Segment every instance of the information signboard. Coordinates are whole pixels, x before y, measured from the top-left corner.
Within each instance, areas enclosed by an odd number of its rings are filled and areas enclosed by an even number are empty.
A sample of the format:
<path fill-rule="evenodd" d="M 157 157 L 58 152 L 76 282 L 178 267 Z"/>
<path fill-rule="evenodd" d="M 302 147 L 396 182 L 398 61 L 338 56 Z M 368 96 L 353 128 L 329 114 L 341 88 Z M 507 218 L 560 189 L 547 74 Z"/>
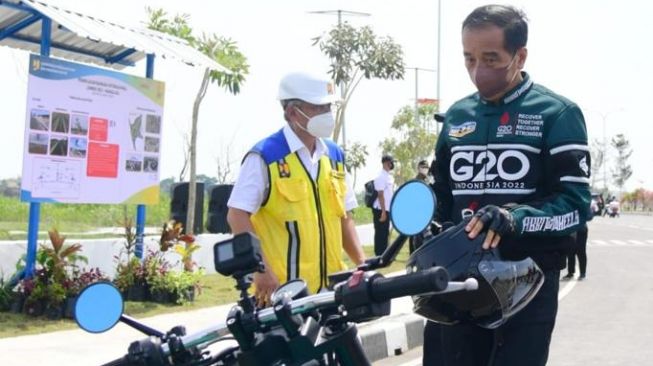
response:
<path fill-rule="evenodd" d="M 35 55 L 31 55 L 29 63 L 29 75 L 21 197 L 22 201 L 39 202 L 93 203 L 127 203 L 150 204 L 158 203 L 159 191 L 159 170 L 164 94 L 164 83 L 153 80 L 88 66 Z"/>

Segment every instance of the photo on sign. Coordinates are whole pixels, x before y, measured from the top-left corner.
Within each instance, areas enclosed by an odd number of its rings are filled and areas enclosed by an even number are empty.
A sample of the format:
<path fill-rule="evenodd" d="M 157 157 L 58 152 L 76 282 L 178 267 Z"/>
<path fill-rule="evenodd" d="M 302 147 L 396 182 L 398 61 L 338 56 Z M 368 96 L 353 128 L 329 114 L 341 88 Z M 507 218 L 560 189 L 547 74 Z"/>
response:
<path fill-rule="evenodd" d="M 71 120 L 71 133 L 77 135 L 87 135 L 88 131 L 88 117 L 84 115 L 79 115 L 73 114 Z"/>
<path fill-rule="evenodd" d="M 154 157 L 145 157 L 143 163 L 143 171 L 146 172 L 157 172 L 158 170 L 158 158 Z"/>
<path fill-rule="evenodd" d="M 160 140 L 157 138 L 149 137 L 145 137 L 145 144 L 144 148 L 145 152 L 155 152 L 153 153 L 159 152 L 159 146 Z"/>
<path fill-rule="evenodd" d="M 87 150 L 87 138 L 72 137 L 70 138 L 69 155 L 70 157 L 85 158 Z"/>
<path fill-rule="evenodd" d="M 68 136 L 51 136 L 50 141 L 50 155 L 55 156 L 67 156 L 68 146 Z"/>
<path fill-rule="evenodd" d="M 56 112 L 52 112 L 52 120 L 51 131 L 56 132 L 65 133 L 69 133 L 70 123 L 70 116 L 68 113 Z"/>
<path fill-rule="evenodd" d="M 141 151 L 137 147 L 137 139 L 143 139 L 142 128 L 143 122 L 143 118 L 141 114 L 131 113 L 130 112 L 129 119 L 130 135 L 133 149 L 137 151 Z M 138 146 L 142 148 L 141 144 Z"/>
<path fill-rule="evenodd" d="M 141 159 L 142 159 L 140 155 L 131 155 L 129 156 L 128 156 L 125 163 L 125 167 L 126 171 L 135 172 L 140 172 L 142 169 L 142 165 L 143 163 Z"/>
<path fill-rule="evenodd" d="M 50 115 L 49 111 L 45 110 L 37 109 L 32 109 L 30 115 L 30 129 L 34 130 L 38 130 L 45 131 L 49 130 L 50 120 Z"/>
<path fill-rule="evenodd" d="M 29 138 L 28 152 L 31 154 L 39 154 L 46 155 L 48 151 L 48 141 L 49 139 L 47 134 L 35 133 L 30 133 Z"/>
<path fill-rule="evenodd" d="M 147 133 L 160 134 L 161 122 L 161 117 L 157 115 L 155 115 L 147 114 L 146 119 L 146 131 Z"/>

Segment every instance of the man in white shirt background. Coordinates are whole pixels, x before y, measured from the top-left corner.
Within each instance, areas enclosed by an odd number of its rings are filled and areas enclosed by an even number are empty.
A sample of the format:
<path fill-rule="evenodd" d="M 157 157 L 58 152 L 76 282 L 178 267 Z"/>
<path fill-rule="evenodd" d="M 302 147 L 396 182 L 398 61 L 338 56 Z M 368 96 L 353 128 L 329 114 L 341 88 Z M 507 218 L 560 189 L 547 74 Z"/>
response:
<path fill-rule="evenodd" d="M 390 205 L 394 191 L 394 177 L 390 172 L 394 169 L 395 161 L 391 155 L 385 154 L 382 158 L 382 164 L 383 168 L 379 174 L 374 180 L 374 187 L 377 192 L 377 198 L 374 203 L 372 208 L 373 214 L 373 220 L 375 232 L 374 237 L 374 247 L 375 255 L 380 255 L 384 252 L 388 245 L 390 219 L 389 221 Z"/>

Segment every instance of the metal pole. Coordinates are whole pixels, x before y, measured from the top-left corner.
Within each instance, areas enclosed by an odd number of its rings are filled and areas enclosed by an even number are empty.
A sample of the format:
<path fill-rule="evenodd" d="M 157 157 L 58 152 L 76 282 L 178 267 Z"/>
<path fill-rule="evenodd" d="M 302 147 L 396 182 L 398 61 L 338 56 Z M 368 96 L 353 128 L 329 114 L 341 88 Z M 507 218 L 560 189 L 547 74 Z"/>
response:
<path fill-rule="evenodd" d="M 607 194 L 607 152 L 608 148 L 607 144 L 606 125 L 607 114 L 605 115 L 601 114 L 602 118 L 603 140 L 603 148 L 604 150 L 603 167 L 604 190 Z"/>
<path fill-rule="evenodd" d="M 418 94 L 418 74 L 419 68 L 415 67 L 415 91 L 414 112 L 414 120 L 416 124 L 419 122 L 419 115 Z"/>
<path fill-rule="evenodd" d="M 346 127 L 345 120 L 345 113 L 341 113 L 340 118 L 341 116 L 342 128 L 342 142 L 343 150 L 346 151 L 347 149 Z M 342 104 L 344 109 L 346 107 L 344 103 L 345 97 L 345 90 L 344 83 L 341 83 L 340 87 L 341 99 Z M 338 22 L 338 27 L 340 27 L 342 22 L 342 10 L 337 10 Z"/>
<path fill-rule="evenodd" d="M 441 42 L 441 0 L 438 0 L 438 13 L 437 11 L 438 16 L 437 27 L 438 27 L 437 34 L 437 66 L 436 70 L 437 74 L 436 91 L 436 97 L 438 105 L 437 110 L 438 114 L 441 110 L 440 107 L 441 103 L 440 92 L 440 87 L 441 65 L 441 46 L 440 48 Z M 436 123 L 436 134 L 439 134 L 439 123 Z"/>
<path fill-rule="evenodd" d="M 40 202 L 30 202 L 28 229 L 26 261 L 26 265 L 23 273 L 23 277 L 32 277 L 35 267 L 40 216 Z M 42 28 L 40 51 L 40 55 L 44 57 L 49 57 L 50 53 L 51 35 L 51 20 L 47 17 L 43 17 L 41 22 Z"/>
<path fill-rule="evenodd" d="M 607 122 L 609 115 L 623 111 L 623 108 L 618 108 L 618 109 L 609 111 L 606 113 L 597 110 L 593 110 L 600 115 L 602 119 L 602 127 L 604 156 L 603 161 L 603 171 L 604 189 L 607 193 L 608 187 L 607 171 L 608 149 L 608 145 L 606 127 Z"/>
<path fill-rule="evenodd" d="M 143 258 L 143 251 L 144 233 L 146 214 L 146 206 L 142 204 L 137 205 L 136 228 L 136 235 L 135 256 L 141 259 Z M 147 54 L 146 59 L 146 77 L 152 80 L 154 72 L 154 62 L 155 54 Z"/>

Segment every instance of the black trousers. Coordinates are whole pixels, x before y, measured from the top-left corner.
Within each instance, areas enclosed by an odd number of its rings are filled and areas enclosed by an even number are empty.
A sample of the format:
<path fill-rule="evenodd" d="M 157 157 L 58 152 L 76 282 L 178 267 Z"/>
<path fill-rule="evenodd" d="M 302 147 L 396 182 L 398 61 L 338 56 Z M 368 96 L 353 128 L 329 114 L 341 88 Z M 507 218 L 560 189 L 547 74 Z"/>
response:
<path fill-rule="evenodd" d="M 588 236 L 588 228 L 586 224 L 584 227 L 576 233 L 576 242 L 574 247 L 567 256 L 567 271 L 570 275 L 575 273 L 575 258 L 577 255 L 578 258 L 580 273 L 582 275 L 586 274 L 587 260 L 586 248 Z"/>
<path fill-rule="evenodd" d="M 386 212 L 387 216 L 385 222 L 380 222 L 381 215 L 382 211 L 377 209 L 372 209 L 374 227 L 375 231 L 374 236 L 374 251 L 377 256 L 382 254 L 388 246 L 389 234 L 390 217 L 389 212 Z"/>
<path fill-rule="evenodd" d="M 545 271 L 545 281 L 535 298 L 523 309 L 504 324 L 495 330 L 488 330 L 471 324 L 441 325 L 428 321 L 424 333 L 423 366 L 542 366 L 546 365 L 551 337 L 555 322 L 558 304 L 557 300 L 559 285 L 559 270 Z"/>

